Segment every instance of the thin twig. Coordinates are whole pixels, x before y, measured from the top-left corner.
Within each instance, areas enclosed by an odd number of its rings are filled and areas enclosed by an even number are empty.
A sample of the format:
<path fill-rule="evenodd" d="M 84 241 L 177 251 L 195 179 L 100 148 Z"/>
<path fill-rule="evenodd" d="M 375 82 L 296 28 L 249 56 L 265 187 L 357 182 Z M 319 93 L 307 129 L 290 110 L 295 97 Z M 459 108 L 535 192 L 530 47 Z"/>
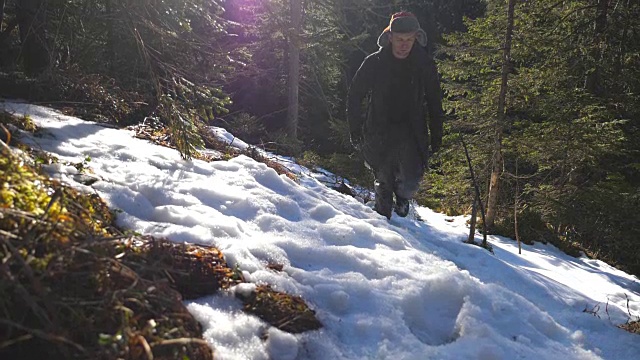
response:
<path fill-rule="evenodd" d="M 11 134 L 9 130 L 2 124 L 0 124 L 0 126 L 5 133 L 6 135 L 6 141 L 4 141 L 0 139 L 0 143 L 2 143 L 3 144 L 5 148 L 9 149 L 7 145 L 10 143 L 11 138 Z"/>
<path fill-rule="evenodd" d="M 154 358 L 151 348 L 145 337 L 141 335 L 136 335 L 136 339 L 144 349 L 146 356 L 148 360 L 153 360 Z"/>
<path fill-rule="evenodd" d="M 38 329 L 29 328 L 15 322 L 11 321 L 7 319 L 0 319 L 0 323 L 26 332 L 32 335 L 37 337 L 48 341 L 61 343 L 69 345 L 81 352 L 86 353 L 86 350 L 81 345 L 74 342 L 64 337 L 58 335 L 50 334 Z"/>
<path fill-rule="evenodd" d="M 518 214 L 519 196 L 519 192 L 518 169 L 518 160 L 516 157 L 516 184 L 514 202 L 514 224 L 515 236 L 517 241 L 519 253 L 520 255 L 522 252 L 522 248 L 519 234 L 518 223 Z"/>
<path fill-rule="evenodd" d="M 205 340 L 196 338 L 178 338 L 174 339 L 170 339 L 152 343 L 151 347 L 161 346 L 180 345 L 198 344 L 203 345 L 209 346 L 209 345 Z"/>
<path fill-rule="evenodd" d="M 466 144 L 463 138 L 462 134 L 458 134 L 461 142 L 464 149 L 472 181 L 474 186 L 475 192 L 475 196 L 476 200 L 479 204 L 481 212 L 483 223 L 483 239 L 482 246 L 487 248 L 487 235 L 484 206 L 480 194 L 479 186 L 478 186 L 475 174 L 473 170 L 472 163 Z M 476 221 L 473 218 L 472 221 Z"/>
<path fill-rule="evenodd" d="M 42 298 L 45 298 L 45 292 L 43 287 L 39 280 L 35 276 L 32 269 L 26 262 L 19 250 L 7 239 L 1 238 L 2 242 L 11 253 L 12 255 L 21 266 L 35 293 Z M 46 311 L 39 306 L 33 298 L 28 290 L 23 287 L 21 283 L 15 280 L 14 276 L 9 272 L 3 269 L 10 280 L 14 280 L 13 282 L 17 290 L 23 298 L 23 300 L 27 302 L 36 315 L 40 317 L 44 323 L 50 328 L 53 324 Z"/>
<path fill-rule="evenodd" d="M 16 338 L 5 341 L 1 343 L 0 344 L 0 349 L 6 348 L 15 344 L 25 341 L 31 340 L 34 336 L 31 334 L 25 334 Z"/>

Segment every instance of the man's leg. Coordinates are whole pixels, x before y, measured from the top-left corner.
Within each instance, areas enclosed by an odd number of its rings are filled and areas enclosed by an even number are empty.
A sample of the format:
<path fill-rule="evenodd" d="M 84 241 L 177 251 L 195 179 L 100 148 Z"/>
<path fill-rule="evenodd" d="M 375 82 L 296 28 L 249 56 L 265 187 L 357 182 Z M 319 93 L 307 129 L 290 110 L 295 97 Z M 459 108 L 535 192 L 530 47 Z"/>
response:
<path fill-rule="evenodd" d="M 399 157 L 400 160 L 395 175 L 394 191 L 396 196 L 396 200 L 394 208 L 397 214 L 403 217 L 407 216 L 409 209 L 409 203 L 418 190 L 425 170 L 421 153 L 408 145 L 404 150 L 404 154 Z"/>
<path fill-rule="evenodd" d="M 375 203 L 374 210 L 390 220 L 393 206 L 393 187 L 394 182 L 393 169 L 387 165 L 377 169 L 374 171 L 375 179 L 374 185 L 375 195 Z"/>
<path fill-rule="evenodd" d="M 387 146 L 389 144 L 383 144 L 377 143 L 373 147 L 370 142 L 366 142 L 362 149 L 362 154 L 364 158 L 366 166 L 371 169 L 375 178 L 374 184 L 375 200 L 374 210 L 390 220 L 393 208 L 393 200 L 395 176 L 395 151 Z"/>

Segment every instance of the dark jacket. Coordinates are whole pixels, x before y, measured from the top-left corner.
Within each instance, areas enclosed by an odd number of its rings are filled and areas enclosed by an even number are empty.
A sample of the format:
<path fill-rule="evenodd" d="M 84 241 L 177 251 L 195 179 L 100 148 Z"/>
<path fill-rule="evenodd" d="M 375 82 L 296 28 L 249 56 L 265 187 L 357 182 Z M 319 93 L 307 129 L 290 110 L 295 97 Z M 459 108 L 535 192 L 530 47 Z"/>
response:
<path fill-rule="evenodd" d="M 366 161 L 372 165 L 386 153 L 394 150 L 400 144 L 411 140 L 415 145 L 415 149 L 423 156 L 424 166 L 428 159 L 429 143 L 434 152 L 440 147 L 442 140 L 442 129 L 443 117 L 440 82 L 435 62 L 422 47 L 415 45 L 407 59 L 399 60 L 393 56 L 390 46 L 382 48 L 378 51 L 366 57 L 354 77 L 348 94 L 347 113 L 352 139 L 362 138 L 361 148 Z M 365 110 L 363 106 L 363 100 L 368 97 Z M 427 121 L 425 106 L 429 116 Z"/>

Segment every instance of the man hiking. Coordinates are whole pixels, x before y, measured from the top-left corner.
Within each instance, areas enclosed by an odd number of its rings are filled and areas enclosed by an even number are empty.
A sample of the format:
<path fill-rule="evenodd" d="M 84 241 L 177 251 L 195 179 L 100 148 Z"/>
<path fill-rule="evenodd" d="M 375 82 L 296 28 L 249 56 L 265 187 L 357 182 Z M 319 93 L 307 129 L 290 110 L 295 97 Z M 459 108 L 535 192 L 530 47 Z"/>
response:
<path fill-rule="evenodd" d="M 432 153 L 438 151 L 442 142 L 442 127 L 443 117 L 440 82 L 435 62 L 425 49 L 427 38 L 416 17 L 410 12 L 400 12 L 392 15 L 390 23 L 378 38 L 379 50 L 367 56 L 354 76 L 349 90 L 347 110 L 352 145 L 361 151 L 367 166 L 374 172 L 375 203 L 374 210 L 390 220 L 393 210 L 401 217 L 407 216 L 411 200 L 417 191 L 428 164 L 430 144 Z M 367 97 L 366 114 L 363 110 L 363 101 Z M 428 115 L 428 122 L 425 114 L 425 104 Z"/>

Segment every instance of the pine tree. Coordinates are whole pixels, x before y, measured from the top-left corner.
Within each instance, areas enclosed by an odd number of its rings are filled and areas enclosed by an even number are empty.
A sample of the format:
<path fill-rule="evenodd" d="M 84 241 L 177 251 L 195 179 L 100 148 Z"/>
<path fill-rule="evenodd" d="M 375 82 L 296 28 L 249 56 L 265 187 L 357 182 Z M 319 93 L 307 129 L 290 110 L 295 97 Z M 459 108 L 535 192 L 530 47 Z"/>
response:
<path fill-rule="evenodd" d="M 507 7 L 507 23 L 505 31 L 505 37 L 502 52 L 502 57 L 500 77 L 500 88 L 498 98 L 497 112 L 494 125 L 495 131 L 495 144 L 493 149 L 492 164 L 488 194 L 487 210 L 485 224 L 489 231 L 493 229 L 495 220 L 498 194 L 500 189 L 500 181 L 503 165 L 503 156 L 502 152 L 504 131 L 508 124 L 506 124 L 506 96 L 508 88 L 508 79 L 511 66 L 511 48 L 514 26 L 515 0 L 509 0 Z"/>
<path fill-rule="evenodd" d="M 214 115 L 225 111 L 230 99 L 221 90 L 221 83 L 231 66 L 224 43 L 226 39 L 225 24 L 220 17 L 223 9 L 219 0 L 143 0 L 139 1 L 113 0 L 7 0 L 8 17 L 15 19 L 20 29 L 20 38 L 12 44 L 23 57 L 23 71 L 30 75 L 36 75 L 46 70 L 62 94 L 46 94 L 46 89 L 39 89 L 40 100 L 73 100 L 77 102 L 104 103 L 100 111 L 109 111 L 109 107 L 128 107 L 132 104 L 146 104 L 145 115 L 156 117 L 168 126 L 177 146 L 185 158 L 190 158 L 201 145 L 199 128 Z M 5 52 L 2 63 L 10 63 L 13 52 Z M 91 92 L 102 99 L 84 99 Z"/>
<path fill-rule="evenodd" d="M 49 64 L 50 53 L 47 44 L 47 38 L 45 16 L 47 9 L 47 2 L 42 0 L 23 0 L 17 3 L 16 12 L 16 16 L 20 34 L 20 38 L 23 49 L 21 54 L 24 71 L 28 74 L 37 74 L 45 70 Z"/>
<path fill-rule="evenodd" d="M 605 244 L 620 241 L 622 228 L 615 229 L 616 220 L 637 200 L 638 183 L 631 174 L 638 174 L 614 159 L 630 159 L 626 154 L 638 148 L 630 144 L 633 124 L 637 122 L 637 114 L 629 108 L 638 103 L 636 79 L 619 77 L 615 74 L 635 72 L 627 49 L 637 48 L 639 39 L 631 39 L 635 34 L 626 28 L 596 25 L 603 8 L 597 8 L 598 3 L 541 1 L 519 4 L 516 12 L 506 113 L 507 127 L 503 131 L 504 185 L 497 198 L 498 202 L 496 225 L 500 233 L 513 235 L 510 205 L 517 196 L 522 207 L 518 221 L 533 239 L 560 240 L 611 254 L 613 247 Z M 468 31 L 447 36 L 446 60 L 441 63 L 449 100 L 446 104 L 454 119 L 450 124 L 453 132 L 462 132 L 470 142 L 478 173 L 488 179 L 492 153 L 486 145 L 494 142 L 490 126 L 499 87 L 499 55 L 501 34 L 496 29 L 504 29 L 508 20 L 503 12 L 505 1 L 490 1 L 486 17 L 467 21 Z M 630 15 L 638 9 L 631 7 L 618 12 L 621 22 L 630 26 L 633 22 Z M 459 157 L 453 151 L 445 153 L 444 165 L 458 167 Z M 445 175 L 456 177 L 464 173 L 446 168 Z M 516 162 L 518 167 L 519 194 L 515 194 Z M 629 64 L 619 61 L 620 55 L 630 60 Z M 599 234 L 597 244 L 589 234 Z M 457 193 L 467 193 L 458 187 Z M 464 183 L 457 179 L 451 184 Z M 625 199 L 620 193 L 630 194 Z"/>

